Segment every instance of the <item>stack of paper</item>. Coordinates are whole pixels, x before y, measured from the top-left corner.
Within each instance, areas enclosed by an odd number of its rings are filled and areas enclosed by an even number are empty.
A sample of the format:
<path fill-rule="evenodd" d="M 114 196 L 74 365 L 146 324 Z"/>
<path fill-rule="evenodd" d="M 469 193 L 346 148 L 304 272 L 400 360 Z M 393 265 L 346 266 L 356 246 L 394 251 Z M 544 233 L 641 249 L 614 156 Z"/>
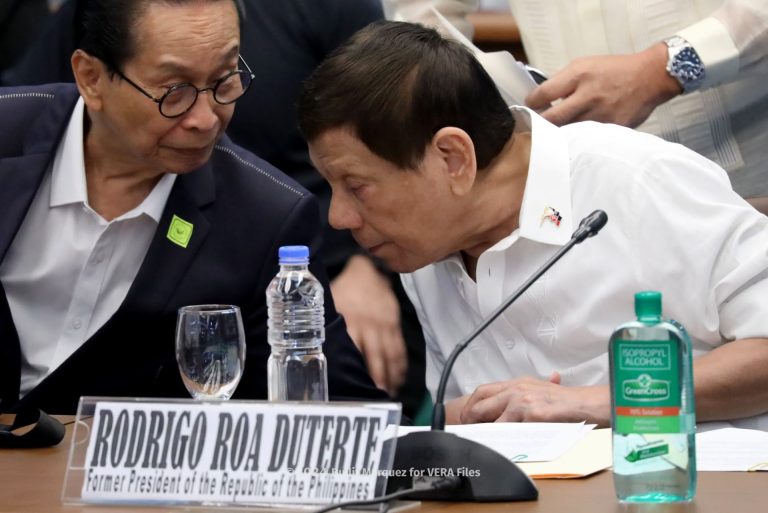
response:
<path fill-rule="evenodd" d="M 733 428 L 733 427 L 703 432 L 696 435 L 697 458 L 697 470 L 702 471 L 768 471 L 768 432 L 756 430 Z"/>
<path fill-rule="evenodd" d="M 612 461 L 611 430 L 606 428 L 591 431 L 573 447 L 558 458 L 549 462 L 522 463 L 518 465 L 526 474 L 535 479 L 568 479 L 585 477 L 611 467 Z"/>

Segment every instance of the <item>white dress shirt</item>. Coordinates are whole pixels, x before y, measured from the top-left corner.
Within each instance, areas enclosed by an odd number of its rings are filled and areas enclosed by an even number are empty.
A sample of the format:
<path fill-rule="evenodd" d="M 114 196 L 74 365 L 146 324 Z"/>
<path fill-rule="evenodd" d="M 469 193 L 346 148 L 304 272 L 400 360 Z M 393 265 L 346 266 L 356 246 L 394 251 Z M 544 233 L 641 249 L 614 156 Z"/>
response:
<path fill-rule="evenodd" d="M 36 194 L 21 227 L 0 267 L 0 279 L 5 290 L 20 342 L 22 362 L 21 379 L 21 398 L 30 391 L 74 352 L 109 320 L 123 301 L 140 267 L 155 232 L 176 176 L 167 173 L 138 207 L 108 222 L 88 205 L 83 148 L 84 105 L 81 98 L 77 103 L 52 165 Z"/>
<path fill-rule="evenodd" d="M 690 332 L 696 357 L 732 340 L 768 335 L 768 221 L 731 190 L 726 173 L 720 167 L 683 147 L 622 127 L 591 122 L 578 123 L 558 128 L 525 108 L 516 108 L 517 130 L 533 130 L 529 171 L 517 230 L 483 253 L 477 263 L 475 282 L 468 275 L 459 254 L 401 277 L 403 284 L 418 313 L 427 344 L 427 384 L 434 395 L 444 362 L 454 347 L 568 240 L 581 219 L 597 208 L 606 211 L 609 222 L 599 234 L 575 247 L 476 339 L 457 360 L 447 387 L 447 400 L 470 393 L 481 384 L 528 376 L 546 380 L 554 370 L 560 372 L 564 386 L 583 386 L 608 383 L 608 339 L 619 324 L 634 319 L 633 295 L 642 290 L 662 291 L 664 316 L 679 320 Z M 563 219 L 559 226 L 544 216 L 548 207 L 559 211 Z M 768 429 L 768 416 L 743 424 Z"/>

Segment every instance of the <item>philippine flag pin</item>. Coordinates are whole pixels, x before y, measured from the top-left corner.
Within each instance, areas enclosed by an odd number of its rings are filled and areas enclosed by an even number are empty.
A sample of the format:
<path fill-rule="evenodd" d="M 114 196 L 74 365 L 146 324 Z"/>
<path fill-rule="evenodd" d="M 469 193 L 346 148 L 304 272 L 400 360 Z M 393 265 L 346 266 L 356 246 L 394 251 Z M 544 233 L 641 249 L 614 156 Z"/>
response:
<path fill-rule="evenodd" d="M 559 227 L 562 220 L 562 217 L 560 213 L 552 207 L 546 207 L 541 217 L 540 227 L 545 222 L 543 221 L 548 220 L 554 224 Z"/>

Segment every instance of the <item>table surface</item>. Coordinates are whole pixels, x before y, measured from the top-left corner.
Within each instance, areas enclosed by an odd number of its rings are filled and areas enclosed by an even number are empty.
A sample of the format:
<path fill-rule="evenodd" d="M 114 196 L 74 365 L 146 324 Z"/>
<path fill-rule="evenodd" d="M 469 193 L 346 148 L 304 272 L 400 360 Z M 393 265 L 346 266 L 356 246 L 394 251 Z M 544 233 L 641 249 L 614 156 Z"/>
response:
<path fill-rule="evenodd" d="M 691 504 L 631 505 L 617 503 L 610 472 L 603 472 L 588 478 L 567 480 L 536 480 L 540 499 L 529 502 L 471 504 L 463 503 L 425 502 L 408 512 L 444 512 L 517 513 L 547 512 L 588 513 L 614 512 L 633 513 L 669 513 L 674 512 L 715 513 L 763 512 L 768 510 L 768 473 L 752 473 L 700 472 L 697 497 Z M 62 504 L 60 500 L 73 426 L 69 423 L 64 441 L 54 448 L 9 450 L 0 448 L 0 513 L 116 513 L 131 512 L 148 513 L 183 510 L 202 511 L 197 508 L 136 508 L 97 506 L 70 506 Z M 72 422 L 72 418 L 62 418 L 66 422 Z M 7 422 L 7 418 L 0 417 L 0 422 Z"/>

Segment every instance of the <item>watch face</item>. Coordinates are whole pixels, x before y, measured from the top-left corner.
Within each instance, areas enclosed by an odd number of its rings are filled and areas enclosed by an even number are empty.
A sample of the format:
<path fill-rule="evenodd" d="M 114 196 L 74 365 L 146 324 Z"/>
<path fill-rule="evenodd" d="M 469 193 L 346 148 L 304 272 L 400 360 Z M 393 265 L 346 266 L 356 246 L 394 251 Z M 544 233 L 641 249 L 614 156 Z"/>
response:
<path fill-rule="evenodd" d="M 694 81 L 702 77 L 704 70 L 701 61 L 695 51 L 689 48 L 683 48 L 675 57 L 671 66 L 673 74 L 679 77 L 685 82 L 689 82 Z"/>

